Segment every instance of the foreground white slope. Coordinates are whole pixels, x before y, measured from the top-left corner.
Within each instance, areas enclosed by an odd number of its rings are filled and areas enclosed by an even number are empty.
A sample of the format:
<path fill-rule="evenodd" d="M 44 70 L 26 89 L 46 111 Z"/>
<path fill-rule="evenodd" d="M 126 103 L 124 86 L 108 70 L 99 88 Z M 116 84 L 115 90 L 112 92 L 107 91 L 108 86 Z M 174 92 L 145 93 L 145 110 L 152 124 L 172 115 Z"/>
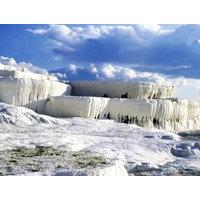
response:
<path fill-rule="evenodd" d="M 63 148 L 74 152 L 82 150 L 86 150 L 92 153 L 98 153 L 110 159 L 113 159 L 122 163 L 127 167 L 135 167 L 138 169 L 156 168 L 169 162 L 177 162 L 197 167 L 200 154 L 200 149 L 198 145 L 193 143 L 188 144 L 180 140 L 179 136 L 172 132 L 163 131 L 155 129 L 145 129 L 132 124 L 127 124 L 117 123 L 112 120 L 101 120 L 77 118 L 60 119 L 38 114 L 26 108 L 16 107 L 1 103 L 0 108 L 0 117 L 1 121 L 0 132 L 0 150 L 12 149 L 18 147 L 22 147 L 33 148 L 38 145 L 47 146 L 52 146 L 55 148 Z"/>

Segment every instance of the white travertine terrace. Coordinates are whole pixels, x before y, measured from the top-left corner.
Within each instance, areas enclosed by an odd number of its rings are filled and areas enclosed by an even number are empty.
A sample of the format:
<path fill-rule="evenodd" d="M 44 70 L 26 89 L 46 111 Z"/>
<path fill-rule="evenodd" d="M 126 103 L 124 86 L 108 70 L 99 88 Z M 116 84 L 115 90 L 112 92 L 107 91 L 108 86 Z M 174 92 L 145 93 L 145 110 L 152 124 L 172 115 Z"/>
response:
<path fill-rule="evenodd" d="M 2 65 L 0 65 L 0 77 L 7 78 L 5 77 L 10 78 L 27 78 L 39 80 L 47 80 L 58 81 L 58 79 L 54 76 L 53 76 L 46 74 L 40 74 L 29 71 L 25 68 L 16 68 L 12 66 L 5 66 L 5 68 L 2 67 Z"/>
<path fill-rule="evenodd" d="M 186 130 L 196 130 L 200 129 L 200 107 L 199 103 L 185 100 L 180 100 L 171 98 L 174 91 L 173 85 L 168 83 L 126 82 L 108 81 L 104 82 L 92 81 L 80 81 L 72 82 L 72 88 L 70 85 L 60 82 L 53 76 L 46 74 L 39 74 L 31 72 L 26 69 L 0 65 L 0 101 L 17 106 L 22 106 L 27 107 L 37 112 L 57 117 L 81 117 L 101 119 L 114 119 L 119 122 L 136 124 L 140 126 L 152 128 L 153 127 L 169 130 L 181 131 Z M 71 89 L 72 89 L 72 95 L 76 96 L 71 96 Z"/>
<path fill-rule="evenodd" d="M 77 96 L 93 96 L 102 97 L 119 98 L 123 97 L 132 98 L 156 99 L 163 98 L 171 98 L 174 92 L 174 87 L 172 84 L 168 83 L 164 83 L 142 82 L 133 82 L 111 81 L 73 81 L 72 83 L 71 81 L 72 89 L 72 95 Z"/>
<path fill-rule="evenodd" d="M 200 107 L 198 102 L 191 102 L 186 100 L 166 99 L 132 99 L 112 98 L 90 97 L 56 96 L 58 97 L 51 97 L 47 103 L 45 107 L 45 113 L 52 116 L 63 117 L 83 117 L 101 119 L 105 118 L 110 119 L 114 119 L 120 122 L 137 124 L 137 125 L 150 128 L 154 127 L 169 130 L 181 131 L 182 130 L 195 130 L 200 129 Z"/>
<path fill-rule="evenodd" d="M 21 69 L 4 69 L 6 70 L 0 69 L 0 101 L 13 105 L 18 106 L 24 106 L 29 108 L 40 113 L 42 112 L 46 99 L 52 96 L 65 95 L 71 94 L 71 86 L 65 84 L 58 81 L 55 77 L 43 74 L 39 74 L 28 71 L 25 69 L 19 70 Z"/>
<path fill-rule="evenodd" d="M 45 114 L 50 115 L 56 117 L 78 117 L 93 118 L 97 117 L 99 113 L 107 112 L 105 109 L 106 109 L 110 100 L 109 98 L 93 97 L 86 97 L 76 96 L 78 97 L 70 96 L 59 96 L 55 97 L 51 97 L 47 103 L 46 104 L 44 112 Z"/>

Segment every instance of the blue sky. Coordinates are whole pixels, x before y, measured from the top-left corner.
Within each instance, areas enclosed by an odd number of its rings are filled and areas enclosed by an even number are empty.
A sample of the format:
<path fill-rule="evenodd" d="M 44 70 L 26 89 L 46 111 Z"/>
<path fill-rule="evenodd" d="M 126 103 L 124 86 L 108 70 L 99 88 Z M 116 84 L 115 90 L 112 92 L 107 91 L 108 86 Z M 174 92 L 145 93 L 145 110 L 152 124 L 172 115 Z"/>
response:
<path fill-rule="evenodd" d="M 84 66 L 91 64 L 101 65 L 105 63 L 109 63 L 132 68 L 142 71 L 153 72 L 157 72 L 174 76 L 182 76 L 194 78 L 200 78 L 200 25 L 0 25 L 0 55 L 13 58 L 18 62 L 29 62 L 35 65 L 51 70 L 64 67 L 66 68 L 71 64 L 85 67 Z"/>

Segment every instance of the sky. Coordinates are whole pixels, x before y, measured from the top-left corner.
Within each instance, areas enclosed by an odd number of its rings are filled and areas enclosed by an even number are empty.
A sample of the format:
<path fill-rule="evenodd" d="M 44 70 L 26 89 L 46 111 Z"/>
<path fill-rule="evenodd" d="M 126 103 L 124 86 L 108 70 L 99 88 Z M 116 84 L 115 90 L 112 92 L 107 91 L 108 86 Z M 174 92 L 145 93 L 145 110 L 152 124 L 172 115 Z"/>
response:
<path fill-rule="evenodd" d="M 166 74 L 175 75 L 181 75 L 199 78 L 200 74 L 195 72 L 199 71 L 200 51 L 200 25 L 0 25 L 0 56 L 12 57 L 19 62 L 29 62 L 35 65 L 50 69 L 66 66 L 72 64 L 84 65 L 90 63 L 97 64 L 108 63 L 125 65 L 132 67 L 136 67 L 140 70 L 161 72 Z"/>
<path fill-rule="evenodd" d="M 0 55 L 13 58 L 19 62 L 29 62 L 35 65 L 52 70 L 56 68 L 66 67 L 70 64 L 81 65 L 86 65 L 91 63 L 100 65 L 106 63 L 116 64 L 135 68 L 142 71 L 160 72 L 171 75 L 181 75 L 193 78 L 200 78 L 199 68 L 200 58 L 200 25 L 0 25 Z"/>
<path fill-rule="evenodd" d="M 200 88 L 193 89 L 188 91 L 188 85 L 199 85 L 200 71 L 200 25 L 191 24 L 187 25 L 174 24 L 172 25 L 143 25 L 139 24 L 135 25 L 80 25 L 0 25 L 0 56 L 4 57 L 13 58 L 18 63 L 27 63 L 32 66 L 36 66 L 40 68 L 46 69 L 51 72 L 58 72 L 60 76 L 70 79 L 102 79 L 106 78 L 111 79 L 115 78 L 124 79 L 148 79 L 152 81 L 158 80 L 171 79 L 179 87 L 184 85 L 187 89 L 187 93 L 195 92 L 196 97 L 200 95 Z"/>

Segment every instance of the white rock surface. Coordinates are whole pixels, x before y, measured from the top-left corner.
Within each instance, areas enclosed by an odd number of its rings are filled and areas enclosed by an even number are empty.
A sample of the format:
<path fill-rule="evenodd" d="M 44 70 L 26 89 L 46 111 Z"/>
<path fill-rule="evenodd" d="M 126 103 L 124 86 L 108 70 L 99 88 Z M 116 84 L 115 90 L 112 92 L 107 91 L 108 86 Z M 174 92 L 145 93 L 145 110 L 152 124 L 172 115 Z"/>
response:
<path fill-rule="evenodd" d="M 96 176 L 128 176 L 127 170 L 125 169 L 124 165 L 120 162 L 116 162 L 116 164 L 115 165 L 103 168 L 94 170 L 91 174 L 91 175 Z"/>
<path fill-rule="evenodd" d="M 74 152 L 83 150 L 89 152 L 93 155 L 97 154 L 113 160 L 119 161 L 126 167 L 127 171 L 147 171 L 160 168 L 160 165 L 164 165 L 170 162 L 173 167 L 166 170 L 172 171 L 174 175 L 173 168 L 182 167 L 186 169 L 200 169 L 200 146 L 199 142 L 193 141 L 183 141 L 177 134 L 163 130 L 153 129 L 147 129 L 131 124 L 116 123 L 114 120 L 98 120 L 83 118 L 70 118 L 60 119 L 35 113 L 35 112 L 27 108 L 13 106 L 2 103 L 0 103 L 0 142 L 0 151 L 11 150 L 19 147 L 26 148 L 34 148 L 37 146 L 50 146 L 54 148 L 59 148 Z M 82 175 L 84 174 L 79 171 L 57 171 L 53 174 L 46 173 L 49 171 L 52 172 L 51 165 L 50 170 L 33 173 L 24 175 L 28 175 Z M 96 174 L 113 175 L 127 173 L 121 168 L 110 168 Z M 14 123 L 10 123 L 11 118 Z M 167 135 L 170 140 L 166 139 Z"/>
<path fill-rule="evenodd" d="M 174 92 L 174 87 L 172 84 L 168 83 L 164 84 L 164 83 L 142 82 L 130 82 L 110 81 L 73 81 L 72 83 L 71 81 L 72 89 L 72 95 L 77 96 L 91 96 L 104 97 L 106 96 L 112 98 L 119 98 L 126 94 L 127 92 L 127 97 L 130 98 L 142 98 L 149 99 L 168 98 L 172 97 L 172 96 Z"/>
<path fill-rule="evenodd" d="M 51 97 L 48 102 L 47 102 L 45 107 L 44 114 L 45 114 L 56 117 L 78 117 L 91 118 L 95 118 L 101 113 L 107 112 L 106 110 L 110 100 L 109 98 L 91 97 L 86 97 L 76 96 L 78 97 L 70 96 L 58 96 L 56 97 Z"/>
<path fill-rule="evenodd" d="M 52 172 L 38 172 L 22 174 L 20 175 L 24 176 L 128 176 L 128 175 L 127 171 L 122 163 L 118 161 L 113 165 L 106 167 L 99 168 L 90 170 L 70 169 L 59 170 Z"/>
<path fill-rule="evenodd" d="M 2 69 L 0 72 L 0 101 L 13 105 L 20 106 L 24 106 L 32 109 L 38 112 L 42 112 L 44 105 L 46 99 L 52 96 L 63 95 L 71 94 L 71 86 L 65 84 L 58 81 L 55 77 L 43 74 L 39 74 L 30 72 L 25 69 L 20 70 L 8 69 L 10 70 Z"/>
<path fill-rule="evenodd" d="M 116 161 L 116 163 L 112 165 L 107 167 L 103 167 L 99 168 L 99 167 L 95 169 L 85 170 L 75 170 L 77 169 L 72 170 L 68 169 L 69 170 L 62 170 L 56 171 L 51 174 L 32 173 L 28 174 L 29 175 L 41 176 L 41 175 L 45 176 L 43 175 L 64 176 L 128 176 L 127 170 L 126 170 L 124 166 L 120 161 Z M 27 175 L 26 173 L 25 175 Z"/>
<path fill-rule="evenodd" d="M 19 147 L 30 148 L 34 148 L 37 146 L 51 146 L 55 148 L 64 148 L 70 151 L 74 151 L 74 152 L 83 150 L 95 154 L 101 155 L 111 159 L 118 160 L 124 164 L 128 162 L 133 162 L 139 165 L 143 162 L 150 163 L 155 165 L 162 164 L 173 161 L 175 157 L 171 153 L 171 147 L 176 145 L 179 140 L 179 136 L 172 132 L 154 129 L 147 129 L 131 124 L 127 124 L 117 123 L 113 120 L 98 120 L 83 118 L 68 118 L 62 119 L 38 114 L 28 108 L 18 107 L 0 103 L 1 108 L 0 111 L 0 151 L 12 149 Z M 169 135 L 173 137 L 173 140 L 165 140 L 160 138 L 164 135 Z"/>
<path fill-rule="evenodd" d="M 29 71 L 27 69 L 23 68 L 19 68 L 15 69 L 17 68 L 10 66 L 5 66 L 4 69 L 0 63 L 0 77 L 9 78 L 27 78 L 39 80 L 47 80 L 58 81 L 58 79 L 54 76 L 47 74 L 40 74 Z"/>
<path fill-rule="evenodd" d="M 65 96 L 71 94 L 71 86 L 67 84 L 59 82 L 55 77 L 47 74 L 40 74 L 31 72 L 24 68 L 19 68 L 0 64 L 0 101 L 13 105 L 27 107 L 37 112 L 57 117 L 69 117 L 102 118 L 114 119 L 119 122 L 132 123 L 136 124 L 140 126 L 152 128 L 153 127 L 169 130 L 181 131 L 186 130 L 198 130 L 200 127 L 200 108 L 199 103 L 185 100 L 169 99 L 164 99 L 173 95 L 174 87 L 169 83 L 157 83 L 135 82 L 116 82 L 112 81 L 108 82 L 86 81 L 72 82 L 72 94 L 81 96 Z M 115 97 L 120 97 L 124 95 L 128 98 L 112 98 Z M 101 97 L 87 97 L 91 95 L 95 96 L 99 96 Z M 111 98 L 103 98 L 102 96 L 113 97 Z"/>
<path fill-rule="evenodd" d="M 60 96 L 59 96 L 55 97 L 51 97 L 47 104 L 46 104 L 44 113 L 52 116 L 61 117 L 76 117 L 99 118 L 109 118 L 117 120 L 118 122 L 122 122 L 133 123 L 145 127 L 150 127 L 162 128 L 162 129 L 179 131 L 184 130 L 198 130 L 200 127 L 200 107 L 198 102 L 191 102 L 186 100 L 168 99 L 159 100 L 151 99 L 129 99 L 115 98 L 87 97 Z"/>

